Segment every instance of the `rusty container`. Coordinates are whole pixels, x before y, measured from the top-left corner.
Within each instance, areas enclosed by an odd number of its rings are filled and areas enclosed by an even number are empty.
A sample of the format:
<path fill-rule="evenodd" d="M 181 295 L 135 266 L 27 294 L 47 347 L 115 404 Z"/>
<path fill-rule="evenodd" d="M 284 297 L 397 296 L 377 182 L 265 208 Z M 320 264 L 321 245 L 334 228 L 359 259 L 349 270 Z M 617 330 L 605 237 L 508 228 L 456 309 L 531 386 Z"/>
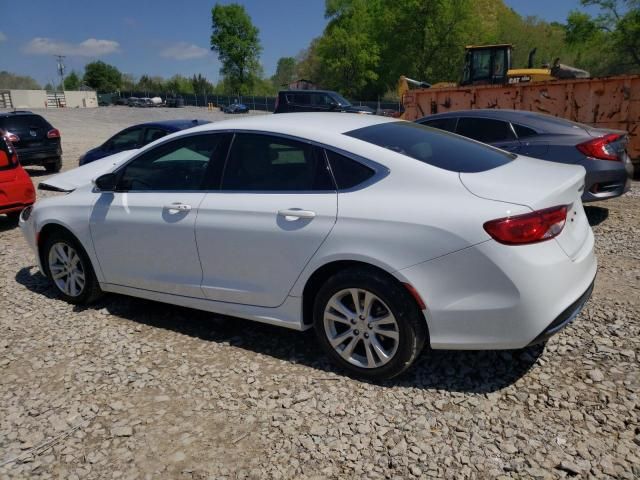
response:
<path fill-rule="evenodd" d="M 628 131 L 629 137 L 628 153 L 635 163 L 640 161 L 640 74 L 602 78 L 559 80 L 511 85 L 495 85 L 418 89 L 407 91 L 402 98 L 404 109 L 403 119 L 414 120 L 430 114 L 459 110 L 493 108 L 516 109 L 544 113 L 591 125 L 597 127 Z"/>

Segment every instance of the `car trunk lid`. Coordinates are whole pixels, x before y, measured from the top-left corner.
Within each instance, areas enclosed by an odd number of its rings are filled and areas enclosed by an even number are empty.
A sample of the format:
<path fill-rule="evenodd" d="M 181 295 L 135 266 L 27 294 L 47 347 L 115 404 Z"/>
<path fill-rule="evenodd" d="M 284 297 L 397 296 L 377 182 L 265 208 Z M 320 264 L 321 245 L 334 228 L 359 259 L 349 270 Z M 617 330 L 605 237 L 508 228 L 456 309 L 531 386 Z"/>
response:
<path fill-rule="evenodd" d="M 471 193 L 481 198 L 526 206 L 535 211 L 562 205 L 569 206 L 565 225 L 562 232 L 555 238 L 568 256 L 575 259 L 584 244 L 588 240 L 590 227 L 582 205 L 581 198 L 584 188 L 585 171 L 583 167 L 556 163 L 520 156 L 513 161 L 500 167 L 482 172 L 460 174 L 460 180 Z"/>

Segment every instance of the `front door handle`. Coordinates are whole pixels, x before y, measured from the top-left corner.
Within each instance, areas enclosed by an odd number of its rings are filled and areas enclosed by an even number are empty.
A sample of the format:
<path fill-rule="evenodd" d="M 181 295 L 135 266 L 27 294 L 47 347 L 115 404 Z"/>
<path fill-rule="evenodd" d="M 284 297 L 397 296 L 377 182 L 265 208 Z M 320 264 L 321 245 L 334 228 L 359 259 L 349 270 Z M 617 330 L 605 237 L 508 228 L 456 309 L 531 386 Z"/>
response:
<path fill-rule="evenodd" d="M 173 212 L 187 212 L 191 210 L 192 209 L 191 205 L 185 204 L 178 202 L 165 206 L 164 209 L 168 210 L 170 213 Z"/>
<path fill-rule="evenodd" d="M 290 208 L 292 209 L 287 209 L 279 210 L 278 213 L 279 216 L 309 219 L 316 217 L 316 213 L 312 211 L 295 208 Z"/>

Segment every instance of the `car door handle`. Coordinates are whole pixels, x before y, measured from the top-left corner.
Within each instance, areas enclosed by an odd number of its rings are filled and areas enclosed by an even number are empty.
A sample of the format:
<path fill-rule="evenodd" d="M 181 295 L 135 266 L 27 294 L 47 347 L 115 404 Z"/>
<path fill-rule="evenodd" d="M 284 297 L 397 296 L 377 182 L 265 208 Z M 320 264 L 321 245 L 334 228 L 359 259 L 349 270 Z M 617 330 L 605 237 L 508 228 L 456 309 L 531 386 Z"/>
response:
<path fill-rule="evenodd" d="M 290 208 L 292 209 L 288 209 L 278 210 L 278 216 L 291 217 L 308 219 L 316 217 L 316 213 L 312 211 L 295 208 Z"/>
<path fill-rule="evenodd" d="M 170 211 L 181 212 L 186 212 L 191 210 L 192 209 L 191 205 L 190 205 L 177 202 L 166 206 L 163 208 Z"/>

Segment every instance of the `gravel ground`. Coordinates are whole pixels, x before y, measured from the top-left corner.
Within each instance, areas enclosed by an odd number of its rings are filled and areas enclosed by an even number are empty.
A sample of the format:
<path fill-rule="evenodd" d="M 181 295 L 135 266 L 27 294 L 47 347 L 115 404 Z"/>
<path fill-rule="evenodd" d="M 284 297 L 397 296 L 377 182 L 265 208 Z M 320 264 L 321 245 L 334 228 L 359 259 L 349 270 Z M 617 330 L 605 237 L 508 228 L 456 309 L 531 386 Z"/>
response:
<path fill-rule="evenodd" d="M 640 184 L 636 182 L 629 195 L 588 208 L 596 236 L 600 268 L 593 297 L 575 323 L 541 347 L 501 352 L 425 352 L 410 371 L 393 381 L 378 386 L 354 380 L 335 372 L 318 349 L 312 335 L 111 294 L 90 308 L 77 308 L 62 302 L 34 266 L 34 259 L 17 229 L 0 219 L 0 478 L 175 478 L 179 479 L 236 478 L 497 478 L 640 478 L 640 334 Z M 74 167 L 80 154 L 125 126 L 150 119 L 183 117 L 221 119 L 223 115 L 194 109 L 154 110 L 112 107 L 89 110 L 53 110 L 42 113 L 62 132 L 65 170 Z M 45 178 L 44 171 L 34 167 L 30 170 L 35 184 Z"/>

